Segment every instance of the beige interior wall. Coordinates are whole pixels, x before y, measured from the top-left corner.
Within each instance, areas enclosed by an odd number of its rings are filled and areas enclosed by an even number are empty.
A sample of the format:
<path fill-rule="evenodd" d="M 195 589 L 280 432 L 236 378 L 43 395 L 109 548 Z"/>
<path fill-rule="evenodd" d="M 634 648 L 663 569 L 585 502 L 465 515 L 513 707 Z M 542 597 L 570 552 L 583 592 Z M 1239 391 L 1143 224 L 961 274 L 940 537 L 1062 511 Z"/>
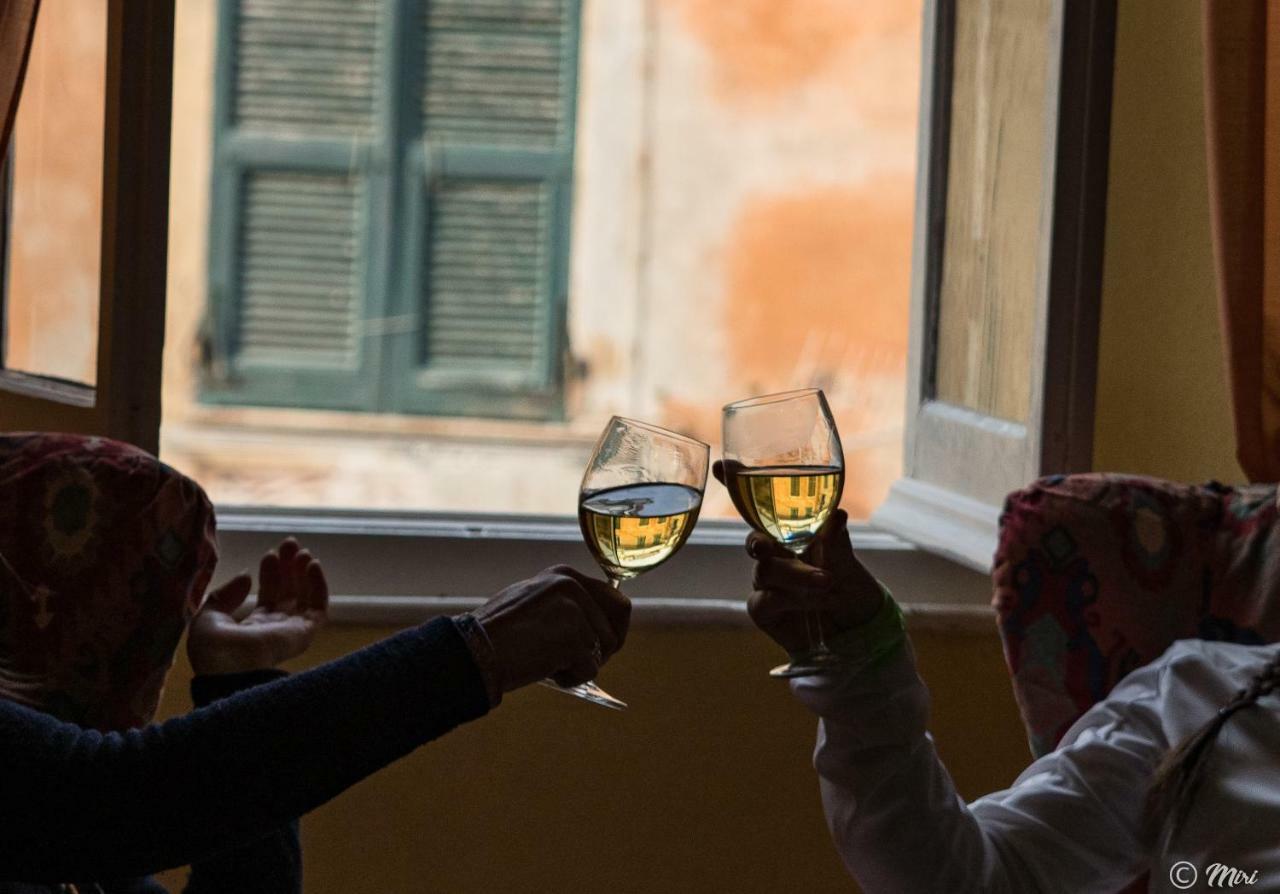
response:
<path fill-rule="evenodd" d="M 742 628 L 635 628 L 626 647 L 606 669 L 601 681 L 632 705 L 626 713 L 609 712 L 536 686 L 509 697 L 495 713 L 419 750 L 405 760 L 365 781 L 303 821 L 307 892 L 447 892 L 451 894 L 539 894 L 594 891 L 621 894 L 696 892 L 835 894 L 853 889 L 828 839 L 810 761 L 815 722 L 766 671 L 781 655 L 763 636 Z M 995 632 L 980 636 L 916 633 L 913 638 L 934 700 L 934 735 L 962 793 L 969 798 L 1008 784 L 1029 758 Z M 347 627 L 328 630 L 313 651 L 315 660 L 341 655 L 391 631 Z M 187 710 L 184 663 L 172 673 L 162 712 Z M 179 891 L 180 872 L 165 877 Z"/>
<path fill-rule="evenodd" d="M 1203 58 L 1200 3 L 1159 0 L 1120 0 L 1119 9 L 1095 431 L 1094 466 L 1097 470 L 1139 473 L 1194 483 L 1213 477 L 1228 483 L 1244 480 L 1236 460 L 1213 270 L 1204 137 Z"/>

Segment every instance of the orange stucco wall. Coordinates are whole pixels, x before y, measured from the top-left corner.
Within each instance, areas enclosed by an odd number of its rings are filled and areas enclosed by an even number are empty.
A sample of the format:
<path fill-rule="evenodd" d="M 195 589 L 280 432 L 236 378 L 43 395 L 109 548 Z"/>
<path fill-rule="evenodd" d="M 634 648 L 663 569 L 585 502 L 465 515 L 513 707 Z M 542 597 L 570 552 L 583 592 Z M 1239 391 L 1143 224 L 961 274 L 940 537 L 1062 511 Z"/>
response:
<path fill-rule="evenodd" d="M 96 378 L 101 235 L 106 3 L 74 0 L 46 0 L 41 7 L 14 133 L 14 164 L 10 255 L 7 270 L 8 281 L 5 362 L 8 367 L 92 384 Z"/>

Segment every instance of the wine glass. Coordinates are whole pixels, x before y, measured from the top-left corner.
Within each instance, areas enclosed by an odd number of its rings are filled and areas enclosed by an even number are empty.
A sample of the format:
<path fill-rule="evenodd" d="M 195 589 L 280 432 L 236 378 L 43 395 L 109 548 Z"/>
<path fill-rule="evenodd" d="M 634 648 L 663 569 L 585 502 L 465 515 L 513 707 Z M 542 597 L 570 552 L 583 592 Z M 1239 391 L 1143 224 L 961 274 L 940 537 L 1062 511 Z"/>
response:
<path fill-rule="evenodd" d="M 585 471 L 580 490 L 578 521 L 588 548 L 614 587 L 665 562 L 686 542 L 697 521 L 706 482 L 710 447 L 705 444 L 647 423 L 615 416 L 606 425 Z M 571 687 L 561 687 L 547 679 L 543 683 L 592 702 L 620 710 L 627 705 L 604 691 L 594 681 Z"/>
<path fill-rule="evenodd" d="M 844 478 L 844 462 L 840 439 L 823 391 L 812 388 L 745 399 L 725 406 L 722 415 L 725 483 L 736 509 L 751 527 L 766 535 L 796 555 L 801 555 L 836 509 L 840 501 Z M 776 677 L 799 677 L 826 672 L 844 663 L 826 644 L 819 613 L 807 610 L 805 617 L 810 649 L 769 672 Z"/>

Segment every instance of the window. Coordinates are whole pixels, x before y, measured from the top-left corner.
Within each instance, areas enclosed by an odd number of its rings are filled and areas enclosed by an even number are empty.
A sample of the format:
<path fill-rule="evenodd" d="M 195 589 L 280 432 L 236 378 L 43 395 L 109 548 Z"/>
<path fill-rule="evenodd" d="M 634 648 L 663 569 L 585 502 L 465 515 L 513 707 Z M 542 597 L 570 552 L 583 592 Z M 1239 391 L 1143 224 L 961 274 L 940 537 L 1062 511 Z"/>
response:
<path fill-rule="evenodd" d="M 574 516 L 581 473 L 600 430 L 612 414 L 642 418 L 717 445 L 722 405 L 736 398 L 812 384 L 824 387 L 841 427 L 849 469 L 842 506 L 865 520 L 900 473 L 921 8 L 898 0 L 811 0 L 803 16 L 777 0 L 501 0 L 363 0 L 195 0 L 177 5 L 163 458 L 198 477 L 221 505 Z M 713 482 L 701 518 L 736 519 L 727 494 Z"/>
<path fill-rule="evenodd" d="M 1000 495 L 1042 472 L 1087 467 L 1114 3 L 934 1 L 924 5 L 926 82 L 918 176 L 911 177 L 920 10 L 903 3 L 818 3 L 802 18 L 773 2 L 523 2 L 206 0 L 179 5 L 174 66 L 171 214 L 163 455 L 203 481 L 220 504 L 431 510 L 462 518 L 497 512 L 553 517 L 572 514 L 579 474 L 599 427 L 611 413 L 641 416 L 714 442 L 725 399 L 810 383 L 827 389 L 844 435 L 849 472 L 843 503 L 854 515 L 980 567 L 987 562 Z M 9 425 L 51 425 L 32 397 L 72 408 L 60 426 L 155 443 L 159 252 L 168 102 L 146 92 L 168 87 L 167 20 L 113 0 L 107 8 L 98 383 L 69 391 L 0 371 Z M 913 285 L 907 289 L 912 180 L 919 184 Z M 732 517 L 728 501 L 712 486 L 703 518 Z M 992 201 L 994 184 L 1020 184 L 1017 208 Z M 905 296 L 913 296 L 908 359 Z"/>
<path fill-rule="evenodd" d="M 209 282 L 210 348 L 200 397 L 215 403 L 544 419 L 562 415 L 562 372 L 575 109 L 579 10 L 576 0 L 390 2 L 384 0 L 226 0 L 219 4 Z"/>
<path fill-rule="evenodd" d="M 4 245 L 5 295 L 0 356 L 8 369 L 92 387 L 97 375 L 98 325 L 101 258 L 104 89 L 107 13 L 102 3 L 77 11 L 67 4 L 52 3 L 37 20 L 24 87 L 16 116 L 6 169 L 8 237 Z M 46 300 L 48 295 L 59 295 L 59 301 Z M 89 133 L 97 139 L 79 139 Z"/>
<path fill-rule="evenodd" d="M 999 510 L 1006 494 L 1043 474 L 1091 470 L 1093 413 L 1116 11 L 1114 0 L 977 3 L 973 0 L 937 0 L 927 5 L 924 55 L 935 63 L 924 92 L 914 268 L 911 357 L 904 473 L 873 517 L 874 524 L 980 570 L 988 569 L 996 543 Z"/>
<path fill-rule="evenodd" d="M 0 418 L 7 430 L 40 429 L 103 434 L 157 450 L 164 299 L 173 4 L 158 0 L 108 0 L 96 4 L 41 3 L 13 141 L 11 213 L 6 269 L 4 369 L 0 369 Z M 34 15 L 34 4 L 9 4 L 15 15 Z"/>

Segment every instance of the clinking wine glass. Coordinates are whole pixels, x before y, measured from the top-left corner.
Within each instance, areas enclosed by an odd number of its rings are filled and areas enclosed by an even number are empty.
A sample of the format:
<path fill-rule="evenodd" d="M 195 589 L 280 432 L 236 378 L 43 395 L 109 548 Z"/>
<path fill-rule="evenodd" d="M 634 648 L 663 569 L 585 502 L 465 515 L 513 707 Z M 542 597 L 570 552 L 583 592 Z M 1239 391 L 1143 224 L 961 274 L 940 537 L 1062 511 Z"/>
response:
<path fill-rule="evenodd" d="M 697 521 L 705 488 L 709 457 L 709 445 L 631 418 L 613 417 L 604 429 L 586 469 L 580 489 L 579 522 L 586 545 L 614 587 L 664 563 L 685 544 Z M 547 679 L 543 683 L 592 702 L 620 710 L 627 705 L 607 693 L 593 681 L 565 688 Z"/>
<path fill-rule="evenodd" d="M 725 483 L 735 506 L 746 523 L 800 557 L 839 505 L 844 479 L 844 462 L 840 439 L 824 394 L 818 389 L 805 389 L 746 399 L 724 406 L 722 420 Z M 776 677 L 796 677 L 823 673 L 843 665 L 843 660 L 826 645 L 819 613 L 809 610 L 805 614 L 810 649 L 769 672 Z"/>

